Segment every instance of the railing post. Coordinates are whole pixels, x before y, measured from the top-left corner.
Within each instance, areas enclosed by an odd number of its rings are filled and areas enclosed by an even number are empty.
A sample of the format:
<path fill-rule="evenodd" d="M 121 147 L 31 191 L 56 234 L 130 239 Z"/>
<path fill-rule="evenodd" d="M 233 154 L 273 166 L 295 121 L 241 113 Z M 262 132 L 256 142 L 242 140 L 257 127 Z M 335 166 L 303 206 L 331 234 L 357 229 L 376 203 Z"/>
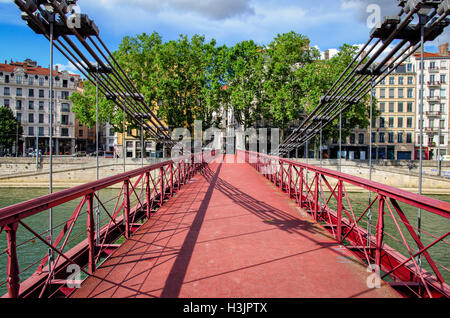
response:
<path fill-rule="evenodd" d="M 88 263 L 88 270 L 91 275 L 95 272 L 95 230 L 94 213 L 93 200 L 93 196 L 92 194 L 88 194 L 86 195 L 87 203 L 87 234 L 89 250 Z"/>
<path fill-rule="evenodd" d="M 178 162 L 178 175 L 177 190 L 180 190 L 181 186 L 181 176 L 182 162 L 180 162 L 182 161 Z"/>
<path fill-rule="evenodd" d="M 170 163 L 170 197 L 174 196 L 173 195 L 174 180 L 173 177 L 173 163 Z"/>
<path fill-rule="evenodd" d="M 315 174 L 315 181 L 314 204 L 314 218 L 317 222 L 318 207 L 319 203 L 319 174 L 317 171 Z"/>
<path fill-rule="evenodd" d="M 146 172 L 146 199 L 147 203 L 146 210 L 146 216 L 148 220 L 151 216 L 151 198 L 150 179 L 150 171 Z"/>
<path fill-rule="evenodd" d="M 10 298 L 18 298 L 20 286 L 19 267 L 17 255 L 16 242 L 16 234 L 18 226 L 17 222 L 6 226 L 5 227 L 6 234 L 7 238 L 8 258 L 7 263 L 7 284 L 8 294 Z"/>
<path fill-rule="evenodd" d="M 381 195 L 378 195 L 379 207 L 377 223 L 376 228 L 376 247 L 375 264 L 379 266 L 381 266 L 381 256 L 383 239 L 384 223 L 384 202 L 385 198 Z"/>
<path fill-rule="evenodd" d="M 161 167 L 160 170 L 160 206 L 164 205 L 163 204 L 164 196 L 164 167 Z"/>
<path fill-rule="evenodd" d="M 291 198 L 291 194 L 292 178 L 292 164 L 289 164 L 288 181 L 289 185 L 288 183 L 288 192 L 289 198 Z"/>
<path fill-rule="evenodd" d="M 299 204 L 300 208 L 303 208 L 303 195 L 304 177 L 304 170 L 301 166 L 300 171 L 300 178 L 299 191 L 298 189 L 299 195 Z"/>
<path fill-rule="evenodd" d="M 336 238 L 338 242 L 341 242 L 342 234 L 342 221 L 343 201 L 343 184 L 342 180 L 338 179 L 338 188 L 337 207 L 337 224 Z"/>
<path fill-rule="evenodd" d="M 280 160 L 279 159 L 280 171 L 280 188 L 283 192 L 283 186 L 284 170 L 284 166 L 282 161 Z"/>
<path fill-rule="evenodd" d="M 127 179 L 128 180 L 124 180 L 124 211 L 125 217 L 124 215 L 125 227 L 125 239 L 129 239 L 131 235 L 130 230 L 130 200 L 129 185 L 130 181 Z"/>

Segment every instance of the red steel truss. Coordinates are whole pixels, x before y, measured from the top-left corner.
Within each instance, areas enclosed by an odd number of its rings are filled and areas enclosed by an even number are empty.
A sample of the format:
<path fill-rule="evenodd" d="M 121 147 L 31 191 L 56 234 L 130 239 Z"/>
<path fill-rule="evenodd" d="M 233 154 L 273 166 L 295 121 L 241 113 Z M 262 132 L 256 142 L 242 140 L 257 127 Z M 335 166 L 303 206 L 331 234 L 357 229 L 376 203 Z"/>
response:
<path fill-rule="evenodd" d="M 48 298 L 69 295 L 74 289 L 67 286 L 67 269 L 69 265 L 77 265 L 81 272 L 89 276 L 95 276 L 95 272 L 101 258 L 107 257 L 120 245 L 115 242 L 122 237 L 126 239 L 142 225 L 141 221 L 148 218 L 172 196 L 214 157 L 216 151 L 210 151 L 163 162 L 58 192 L 0 209 L 0 234 L 4 230 L 6 234 L 7 248 L 0 255 L 7 254 L 6 281 L 0 282 L 0 286 L 7 284 L 8 294 L 3 297 L 15 298 L 36 297 Z M 27 219 L 34 215 L 76 200 L 80 201 L 69 219 L 55 228 L 62 228 L 51 244 L 44 232 L 40 233 L 27 224 Z M 48 254 L 37 260 L 30 267 L 19 269 L 18 248 L 36 241 L 40 241 L 53 251 L 54 261 L 49 263 Z M 108 208 L 98 195 L 98 191 L 115 185 L 121 185 L 120 193 L 115 199 L 115 208 Z M 94 199 L 98 202 L 99 206 L 108 216 L 108 222 L 96 233 L 96 223 L 94 215 Z M 24 242 L 17 242 L 16 235 L 20 226 L 31 233 L 33 237 Z M 73 233 L 75 223 L 80 220 L 80 215 L 86 213 L 87 222 L 82 233 Z M 38 264 L 37 270 L 22 283 L 20 279 L 20 275 Z M 84 235 L 87 238 L 65 252 L 69 242 Z"/>
<path fill-rule="evenodd" d="M 449 274 L 448 264 L 439 264 L 431 255 L 430 249 L 434 247 L 448 251 L 449 242 L 445 240 L 450 233 L 447 228 L 445 233 L 433 234 L 417 229 L 405 211 L 405 205 L 426 211 L 446 221 L 450 218 L 450 203 L 419 195 L 358 177 L 278 157 L 247 151 L 238 151 L 237 156 L 241 161 L 245 160 L 284 192 L 334 236 L 337 241 L 347 246 L 365 263 L 380 273 L 381 278 L 386 280 L 405 296 L 416 297 L 450 297 L 450 289 L 445 280 L 443 273 Z M 372 194 L 372 199 L 365 202 L 357 202 L 349 196 L 348 186 L 356 187 Z M 373 212 L 376 217 L 373 227 L 367 220 L 368 211 Z M 396 241 L 399 247 L 394 248 L 385 243 L 387 239 Z M 386 232 L 386 221 L 391 223 L 395 233 Z"/>

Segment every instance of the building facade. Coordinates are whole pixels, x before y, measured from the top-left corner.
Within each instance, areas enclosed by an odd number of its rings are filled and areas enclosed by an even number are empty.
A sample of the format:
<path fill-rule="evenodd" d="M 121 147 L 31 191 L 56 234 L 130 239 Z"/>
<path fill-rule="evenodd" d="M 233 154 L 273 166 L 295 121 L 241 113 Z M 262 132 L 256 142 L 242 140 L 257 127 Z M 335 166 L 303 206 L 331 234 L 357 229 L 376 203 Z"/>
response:
<path fill-rule="evenodd" d="M 23 127 L 23 141 L 20 146 L 19 154 L 26 155 L 32 152 L 38 144 L 41 153 L 49 155 L 50 117 L 50 69 L 38 66 L 36 62 L 29 60 L 0 64 L 0 103 L 10 108 Z M 53 123 L 53 155 L 72 155 L 75 151 L 76 142 L 75 121 L 75 115 L 71 112 L 72 104 L 69 97 L 76 89 L 80 82 L 80 76 L 71 74 L 66 71 L 59 72 L 57 66 L 53 72 L 54 81 Z"/>
<path fill-rule="evenodd" d="M 423 133 L 424 135 L 422 143 L 423 151 L 423 159 L 428 160 L 437 160 L 438 154 L 445 155 L 450 154 L 449 127 L 449 67 L 450 57 L 447 44 L 440 45 L 437 53 L 424 52 L 423 79 L 420 76 L 422 70 L 420 53 L 414 54 L 414 65 L 416 69 L 418 79 L 416 88 L 418 101 L 417 105 L 420 105 L 421 98 L 423 94 Z M 420 144 L 420 107 L 416 108 L 416 127 L 415 132 L 416 136 L 415 151 L 415 159 L 419 160 Z"/>

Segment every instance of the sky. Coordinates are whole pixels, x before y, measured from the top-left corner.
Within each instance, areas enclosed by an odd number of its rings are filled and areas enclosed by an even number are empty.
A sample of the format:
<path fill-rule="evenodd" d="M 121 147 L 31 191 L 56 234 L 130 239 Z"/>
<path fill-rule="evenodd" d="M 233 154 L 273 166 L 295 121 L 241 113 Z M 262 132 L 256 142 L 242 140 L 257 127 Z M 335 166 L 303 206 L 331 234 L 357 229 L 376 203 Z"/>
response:
<path fill-rule="evenodd" d="M 262 45 L 268 45 L 276 35 L 292 31 L 306 35 L 311 41 L 311 45 L 316 47 L 322 52 L 328 49 L 335 53 L 342 44 L 361 45 L 369 39 L 371 10 L 370 5 L 377 4 L 380 9 L 381 16 L 397 14 L 399 10 L 396 0 L 220 0 L 79 0 L 78 5 L 81 12 L 89 15 L 100 29 L 100 36 L 111 51 L 116 50 L 124 36 L 134 36 L 145 32 L 149 34 L 155 31 L 161 35 L 164 41 L 176 40 L 180 34 L 191 36 L 195 34 L 203 35 L 208 40 L 215 39 L 218 45 L 224 44 L 230 46 L 244 40 L 253 40 Z M 0 0 L 0 62 L 13 60 L 22 61 L 27 58 L 37 61 L 43 67 L 49 67 L 49 42 L 41 35 L 36 35 L 20 17 L 20 11 L 12 0 Z M 76 71 L 59 52 L 55 51 L 55 64 L 70 71 Z M 449 41 L 449 37 L 446 33 L 425 49 L 435 51 L 438 45 Z"/>

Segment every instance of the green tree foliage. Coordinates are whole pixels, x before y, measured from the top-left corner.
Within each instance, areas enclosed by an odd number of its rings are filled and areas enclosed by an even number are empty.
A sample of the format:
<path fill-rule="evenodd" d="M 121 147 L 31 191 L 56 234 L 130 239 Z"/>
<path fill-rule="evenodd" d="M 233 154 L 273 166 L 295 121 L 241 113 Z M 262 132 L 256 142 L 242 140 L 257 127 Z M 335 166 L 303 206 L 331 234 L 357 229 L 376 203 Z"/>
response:
<path fill-rule="evenodd" d="M 345 44 L 338 55 L 327 61 L 321 60 L 317 49 L 310 47 L 307 36 L 292 32 L 277 35 L 267 47 L 259 45 L 251 40 L 238 43 L 232 47 L 217 46 L 215 40 L 207 42 L 203 36 L 194 35 L 190 38 L 182 35 L 176 40 L 164 42 L 158 33 L 143 34 L 132 37 L 124 37 L 118 50 L 113 53 L 115 57 L 156 114 L 171 128 L 184 127 L 193 130 L 194 119 L 202 120 L 205 128 L 215 125 L 219 127 L 221 120 L 220 115 L 224 109 L 232 110 L 237 121 L 245 128 L 266 124 L 286 130 L 291 122 L 300 121 L 319 104 L 320 97 L 324 95 L 355 56 L 356 48 Z M 95 86 L 86 83 L 84 94 L 74 93 L 71 98 L 74 103 L 74 111 L 81 122 L 92 127 L 95 123 Z M 347 128 L 368 126 L 367 98 L 345 113 Z M 123 114 L 114 104 L 100 97 L 100 121 L 111 123 L 116 129 L 120 128 Z M 326 131 L 328 137 L 334 136 L 336 132 L 335 125 Z M 213 113 L 220 116 L 213 123 Z"/>
<path fill-rule="evenodd" d="M 15 117 L 11 109 L 5 106 L 0 106 L 0 147 L 3 147 L 5 149 L 11 149 L 16 140 L 17 136 L 21 136 L 23 132 L 23 129 L 21 125 Z"/>

